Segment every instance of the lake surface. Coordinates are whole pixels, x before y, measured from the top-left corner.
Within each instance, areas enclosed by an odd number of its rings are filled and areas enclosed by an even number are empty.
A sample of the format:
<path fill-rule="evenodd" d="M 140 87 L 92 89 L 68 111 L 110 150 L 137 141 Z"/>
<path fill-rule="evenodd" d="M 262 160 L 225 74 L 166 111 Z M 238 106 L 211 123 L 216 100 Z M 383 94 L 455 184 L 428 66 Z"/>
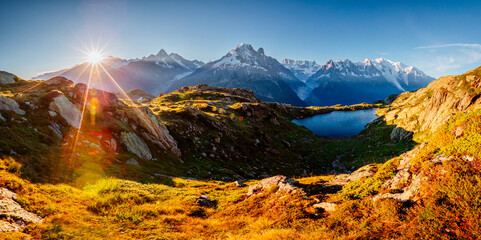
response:
<path fill-rule="evenodd" d="M 329 137 L 333 138 L 348 137 L 354 136 L 360 133 L 364 128 L 366 124 L 379 117 L 375 114 L 378 109 L 367 109 L 369 110 L 345 111 L 336 111 L 326 114 L 321 114 L 306 118 L 293 120 L 294 123 L 298 125 L 304 126 L 309 129 L 317 135 L 321 137 Z"/>

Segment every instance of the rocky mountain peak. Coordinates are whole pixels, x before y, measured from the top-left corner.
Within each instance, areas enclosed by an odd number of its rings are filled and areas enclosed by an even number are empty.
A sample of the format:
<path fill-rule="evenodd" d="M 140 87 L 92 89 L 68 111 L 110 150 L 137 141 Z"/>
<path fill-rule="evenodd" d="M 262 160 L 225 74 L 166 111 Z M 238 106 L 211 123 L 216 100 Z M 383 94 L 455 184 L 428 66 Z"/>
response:
<path fill-rule="evenodd" d="M 164 56 L 168 55 L 166 51 L 163 49 L 162 49 L 155 55 L 158 56 Z"/>

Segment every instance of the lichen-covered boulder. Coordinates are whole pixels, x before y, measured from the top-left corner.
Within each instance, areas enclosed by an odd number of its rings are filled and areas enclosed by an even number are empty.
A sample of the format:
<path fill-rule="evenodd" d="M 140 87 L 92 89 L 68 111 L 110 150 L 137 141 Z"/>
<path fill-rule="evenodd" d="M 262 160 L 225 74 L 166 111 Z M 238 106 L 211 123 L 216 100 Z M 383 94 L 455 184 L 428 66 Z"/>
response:
<path fill-rule="evenodd" d="M 273 188 L 277 188 L 276 192 L 292 193 L 301 192 L 299 193 L 304 193 L 304 192 L 299 186 L 299 182 L 282 175 L 279 175 L 267 178 L 266 178 L 262 180 L 257 184 L 250 185 L 248 189 L 247 196 L 251 196 L 260 194 L 264 192 L 265 190 Z"/>
<path fill-rule="evenodd" d="M 150 109 L 146 108 L 139 108 L 135 109 L 131 109 L 129 114 L 126 116 L 137 125 L 142 127 L 147 130 L 147 134 L 142 135 L 144 137 L 160 147 L 165 150 L 169 150 L 174 154 L 179 157 L 181 156 L 181 152 L 178 148 L 175 140 L 170 134 L 168 130 L 162 122 L 154 115 Z"/>
<path fill-rule="evenodd" d="M 17 195 L 9 190 L 4 188 L 0 188 L 0 215 L 2 218 L 0 221 L 0 232 L 7 232 L 20 231 L 25 227 L 27 223 L 40 223 L 44 220 L 37 215 L 22 208 L 15 200 Z"/>
<path fill-rule="evenodd" d="M 15 77 L 16 79 L 16 76 L 10 73 L 2 71 L 0 71 L 0 85 L 12 83 L 16 82 Z"/>
<path fill-rule="evenodd" d="M 327 202 L 321 202 L 313 205 L 314 208 L 322 209 L 326 212 L 332 212 L 336 210 L 337 203 Z"/>
<path fill-rule="evenodd" d="M 139 157 L 146 160 L 150 160 L 152 159 L 152 155 L 146 143 L 139 137 L 134 133 L 132 132 L 122 132 L 120 137 L 121 142 L 127 149 L 129 151 L 133 153 Z"/>
<path fill-rule="evenodd" d="M 62 94 L 58 95 L 60 96 L 55 97 L 49 105 L 49 110 L 53 111 L 57 113 L 64 118 L 67 123 L 71 126 L 74 127 L 79 128 L 80 124 L 81 115 L 81 111 L 71 102 Z"/>
<path fill-rule="evenodd" d="M 0 109 L 2 110 L 6 110 L 15 112 L 17 114 L 21 115 L 25 115 L 25 111 L 21 110 L 18 103 L 13 99 L 2 95 L 0 95 Z"/>

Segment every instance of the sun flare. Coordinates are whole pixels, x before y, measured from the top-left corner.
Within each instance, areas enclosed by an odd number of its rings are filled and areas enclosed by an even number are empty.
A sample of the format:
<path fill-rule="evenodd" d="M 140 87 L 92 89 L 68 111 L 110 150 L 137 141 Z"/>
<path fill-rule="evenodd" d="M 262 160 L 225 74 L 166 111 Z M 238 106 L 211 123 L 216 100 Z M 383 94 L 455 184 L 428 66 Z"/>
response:
<path fill-rule="evenodd" d="M 87 59 L 89 63 L 93 64 L 97 64 L 101 62 L 104 58 L 101 52 L 95 51 L 90 51 L 87 56 Z"/>

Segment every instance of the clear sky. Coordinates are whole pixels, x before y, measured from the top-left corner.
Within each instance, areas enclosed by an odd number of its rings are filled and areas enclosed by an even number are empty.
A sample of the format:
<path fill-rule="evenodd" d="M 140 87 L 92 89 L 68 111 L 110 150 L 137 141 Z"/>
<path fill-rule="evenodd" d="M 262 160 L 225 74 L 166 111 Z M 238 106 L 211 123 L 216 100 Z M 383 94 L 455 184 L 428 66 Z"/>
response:
<path fill-rule="evenodd" d="M 330 59 L 349 59 L 357 61 L 367 58 L 383 57 L 417 67 L 434 77 L 451 74 L 459 74 L 481 65 L 481 1 L 389 1 L 289 1 L 275 0 L 271 1 L 225 0 L 216 1 L 200 0 L 184 1 L 180 0 L 170 1 L 165 0 L 151 1 L 94 1 L 88 0 L 36 1 L 0 0 L 0 69 L 28 78 L 40 72 L 67 68 L 84 60 L 83 54 L 76 49 L 85 49 L 84 44 L 90 47 L 90 42 L 104 46 L 106 54 L 123 58 L 135 58 L 157 53 L 162 48 L 169 52 L 175 52 L 190 60 L 195 59 L 207 62 L 218 59 L 241 42 L 250 43 L 254 48 L 263 47 L 266 53 L 280 61 L 284 58 L 315 61 L 323 64 Z"/>

